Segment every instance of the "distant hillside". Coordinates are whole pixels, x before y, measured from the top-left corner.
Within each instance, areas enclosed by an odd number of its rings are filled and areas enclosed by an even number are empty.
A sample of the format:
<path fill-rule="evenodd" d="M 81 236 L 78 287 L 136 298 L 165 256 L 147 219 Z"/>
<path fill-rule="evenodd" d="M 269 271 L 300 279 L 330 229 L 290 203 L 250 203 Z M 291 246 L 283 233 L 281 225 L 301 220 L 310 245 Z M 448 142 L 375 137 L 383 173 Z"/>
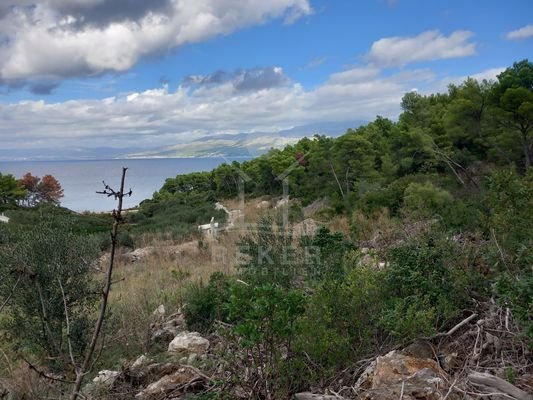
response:
<path fill-rule="evenodd" d="M 311 137 L 318 134 L 334 137 L 340 136 L 349 128 L 355 128 L 365 125 L 368 121 L 344 121 L 342 122 L 325 122 L 303 125 L 275 132 L 257 132 L 230 134 L 218 134 L 205 136 L 189 142 L 176 144 L 158 149 L 131 153 L 127 156 L 132 158 L 145 157 L 226 157 L 257 156 L 265 153 L 272 148 L 282 148 L 287 145 L 294 144 L 304 137 Z"/>

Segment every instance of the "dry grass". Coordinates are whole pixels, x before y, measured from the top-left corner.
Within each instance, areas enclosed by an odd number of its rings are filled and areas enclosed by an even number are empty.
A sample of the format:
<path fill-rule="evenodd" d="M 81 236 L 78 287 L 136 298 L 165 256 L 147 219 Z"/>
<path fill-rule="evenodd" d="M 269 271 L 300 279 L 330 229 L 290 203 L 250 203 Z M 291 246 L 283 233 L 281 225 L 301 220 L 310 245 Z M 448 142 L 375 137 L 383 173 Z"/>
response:
<path fill-rule="evenodd" d="M 62 383 L 48 379 L 44 379 L 34 371 L 29 368 L 24 362 L 20 361 L 12 365 L 5 379 L 0 378 L 0 398 L 2 398 L 2 387 L 9 391 L 8 399 L 58 399 L 63 398 L 62 393 Z M 54 375 L 50 373 L 51 377 Z"/>
<path fill-rule="evenodd" d="M 224 205 L 230 210 L 239 209 L 243 209 L 244 213 L 244 219 L 245 223 L 254 223 L 258 221 L 260 217 L 273 210 L 272 207 L 275 202 L 267 197 L 262 197 L 253 199 L 246 198 L 244 201 L 244 208 L 242 208 L 241 202 L 239 198 L 229 199 L 224 201 Z M 263 201 L 269 201 L 272 206 L 266 209 L 258 207 L 258 205 Z"/>
<path fill-rule="evenodd" d="M 350 235 L 350 223 L 348 217 L 345 215 L 336 215 L 328 221 L 326 225 L 331 231 L 336 232 L 341 232 L 346 235 Z"/>
<path fill-rule="evenodd" d="M 227 273 L 231 272 L 231 260 L 227 258 L 222 260 L 215 258 L 213 249 L 216 244 L 203 245 L 197 241 L 178 244 L 160 243 L 155 245 L 155 250 L 152 254 L 137 262 L 133 263 L 122 260 L 117 264 L 114 278 L 115 283 L 112 288 L 110 298 L 111 321 L 113 336 L 109 340 L 120 347 L 122 356 L 132 355 L 134 357 L 149 350 L 150 345 L 151 325 L 157 319 L 153 314 L 154 310 L 162 303 L 165 307 L 167 315 L 174 313 L 182 306 L 184 291 L 188 285 L 194 282 L 207 281 L 213 272 L 220 271 Z"/>
<path fill-rule="evenodd" d="M 155 322 L 154 310 L 162 303 L 165 307 L 167 315 L 176 312 L 182 305 L 184 292 L 188 285 L 201 281 L 206 283 L 213 272 L 233 273 L 235 267 L 238 241 L 240 236 L 245 233 L 245 229 L 238 228 L 221 234 L 214 240 L 201 239 L 182 242 L 176 242 L 149 235 L 145 235 L 136 241 L 139 247 L 153 247 L 153 252 L 134 264 L 119 256 L 114 275 L 115 283 L 112 288 L 110 298 L 111 320 L 113 336 L 107 340 L 121 348 L 122 355 L 135 352 L 139 354 L 148 350 L 151 323 Z M 254 223 L 269 210 L 259 209 L 256 205 L 263 199 L 255 199 L 244 202 L 245 224 Z M 229 210 L 237 209 L 241 206 L 239 199 L 232 199 L 224 203 Z"/>

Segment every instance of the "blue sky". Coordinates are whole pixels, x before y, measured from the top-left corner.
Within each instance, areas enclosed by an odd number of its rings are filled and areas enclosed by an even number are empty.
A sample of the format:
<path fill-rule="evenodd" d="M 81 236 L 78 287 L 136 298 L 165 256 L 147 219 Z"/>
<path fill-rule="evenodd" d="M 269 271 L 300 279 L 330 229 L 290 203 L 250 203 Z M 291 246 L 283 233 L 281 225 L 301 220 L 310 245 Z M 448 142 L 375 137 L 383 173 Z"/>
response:
<path fill-rule="evenodd" d="M 449 82 L 459 82 L 467 76 L 490 79 L 513 62 L 533 56 L 533 2 L 529 0 L 486 1 L 344 0 L 200 0 L 44 0 L 36 6 L 31 0 L 13 0 L 11 4 L 0 6 L 0 137 L 5 149 L 122 146 L 155 147 L 169 145 L 220 133 L 271 131 L 321 121 L 371 119 L 378 114 L 394 118 L 398 116 L 400 95 L 413 88 L 422 92 L 443 91 Z"/>

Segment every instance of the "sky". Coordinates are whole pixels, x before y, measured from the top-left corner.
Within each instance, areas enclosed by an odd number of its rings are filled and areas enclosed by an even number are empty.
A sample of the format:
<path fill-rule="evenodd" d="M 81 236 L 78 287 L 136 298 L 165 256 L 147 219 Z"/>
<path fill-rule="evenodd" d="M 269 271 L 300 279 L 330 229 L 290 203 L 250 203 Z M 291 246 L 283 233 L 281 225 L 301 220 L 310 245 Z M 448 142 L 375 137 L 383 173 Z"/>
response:
<path fill-rule="evenodd" d="M 401 111 L 400 100 L 404 93 L 414 90 L 424 93 L 443 92 L 449 83 L 459 83 L 469 76 L 479 79 L 492 79 L 512 63 L 533 56 L 533 1 L 529 0 L 359 0 L 38 0 L 0 0 L 0 151 L 34 154 L 52 149 L 88 149 L 111 148 L 152 149 L 201 139 L 207 136 L 248 132 L 272 132 L 297 126 L 330 121 L 372 120 L 378 115 L 396 119 Z"/>

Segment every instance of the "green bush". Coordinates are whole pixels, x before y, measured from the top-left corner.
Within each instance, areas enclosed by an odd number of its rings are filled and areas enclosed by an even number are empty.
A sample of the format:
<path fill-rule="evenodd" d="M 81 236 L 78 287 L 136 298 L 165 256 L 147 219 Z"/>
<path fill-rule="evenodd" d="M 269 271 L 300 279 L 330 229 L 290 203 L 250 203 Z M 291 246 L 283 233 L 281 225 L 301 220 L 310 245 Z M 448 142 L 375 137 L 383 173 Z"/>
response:
<path fill-rule="evenodd" d="M 298 350 L 306 353 L 312 361 L 313 368 L 320 367 L 315 378 L 322 378 L 349 365 L 354 361 L 370 353 L 378 347 L 380 339 L 378 322 L 384 306 L 386 293 L 382 289 L 381 282 L 383 278 L 383 273 L 371 267 L 352 267 L 343 281 L 326 281 L 319 284 L 310 298 L 306 312 L 300 323 L 300 334 L 298 340 Z M 357 258 L 354 253 L 347 259 L 351 259 L 348 265 L 355 264 Z"/>
<path fill-rule="evenodd" d="M 313 256 L 306 260 L 305 267 L 307 271 L 306 275 L 310 282 L 317 281 L 334 279 L 338 280 L 343 278 L 345 274 L 344 265 L 344 259 L 345 253 L 354 248 L 340 231 L 332 233 L 328 228 L 321 227 L 312 239 L 308 240 L 304 237 L 302 245 L 307 246 L 309 251 Z"/>
<path fill-rule="evenodd" d="M 87 327 L 92 314 L 94 304 L 98 297 L 91 271 L 91 265 L 99 253 L 96 242 L 90 238 L 77 234 L 71 221 L 52 216 L 44 218 L 30 229 L 18 234 L 8 251 L 0 251 L 0 303 L 10 294 L 13 287 L 18 283 L 7 310 L 9 317 L 8 323 L 1 327 L 9 332 L 18 344 L 38 353 L 43 352 L 58 363 L 68 358 L 65 306 L 69 317 L 72 346 L 75 356 L 82 353 L 89 333 Z"/>
<path fill-rule="evenodd" d="M 515 317 L 523 327 L 526 334 L 533 339 L 533 236 L 531 231 L 533 224 L 533 175 L 533 168 L 524 176 L 519 176 L 513 169 L 503 169 L 492 175 L 489 180 L 489 194 L 488 199 L 492 209 L 491 222 L 491 245 L 492 251 L 491 258 L 495 275 L 495 283 L 494 287 L 501 303 L 511 308 Z"/>
<path fill-rule="evenodd" d="M 441 217 L 453 200 L 453 196 L 445 190 L 438 188 L 428 181 L 423 184 L 413 182 L 407 186 L 404 193 L 403 206 L 403 211 L 418 218 L 426 218 Z"/>
<path fill-rule="evenodd" d="M 228 277 L 221 273 L 215 273 L 211 275 L 208 285 L 198 284 L 194 284 L 188 287 L 185 294 L 185 303 L 183 310 L 185 320 L 189 329 L 205 333 L 211 331 L 215 320 L 227 321 L 227 305 L 230 295 L 230 281 Z"/>
<path fill-rule="evenodd" d="M 215 217 L 217 222 L 225 222 L 226 215 L 223 211 L 214 209 L 214 204 L 215 200 L 210 193 L 197 193 L 194 191 L 190 193 L 178 191 L 172 194 L 167 193 L 163 196 L 159 195 L 154 195 L 154 200 L 147 200 L 142 203 L 139 212 L 128 216 L 128 222 L 132 223 L 130 234 L 141 234 L 146 232 L 159 234 L 164 233 L 174 239 L 183 239 L 187 237 L 198 233 L 197 228 L 198 225 L 207 223 L 211 217 Z"/>
<path fill-rule="evenodd" d="M 240 258 L 244 261 L 239 265 L 239 270 L 245 281 L 255 284 L 275 284 L 287 288 L 294 286 L 297 278 L 302 274 L 300 261 L 297 252 L 297 248 L 294 244 L 292 238 L 292 233 L 289 229 L 285 230 L 281 225 L 273 223 L 271 218 L 266 217 L 261 219 L 254 229 L 250 230 L 238 243 L 238 248 L 244 257 Z"/>
<path fill-rule="evenodd" d="M 250 393 L 251 398 L 286 398 L 300 387 L 297 377 L 298 365 L 297 357 L 293 350 L 294 343 L 297 335 L 297 320 L 305 312 L 305 297 L 301 292 L 294 290 L 289 290 L 270 284 L 258 286 L 250 286 L 243 284 L 236 284 L 232 288 L 228 309 L 228 320 L 232 325 L 226 335 L 228 343 L 227 354 L 234 369 L 233 380 Z"/>
<path fill-rule="evenodd" d="M 407 243 L 398 246 L 390 250 L 388 257 L 389 265 L 385 272 L 383 284 L 389 298 L 387 307 L 388 311 L 383 321 L 386 328 L 398 338 L 412 338 L 418 335 L 428 335 L 439 329 L 456 316 L 469 301 L 469 292 L 467 272 L 460 269 L 457 264 L 458 252 L 453 242 L 438 234 L 432 234 L 416 238 Z"/>

